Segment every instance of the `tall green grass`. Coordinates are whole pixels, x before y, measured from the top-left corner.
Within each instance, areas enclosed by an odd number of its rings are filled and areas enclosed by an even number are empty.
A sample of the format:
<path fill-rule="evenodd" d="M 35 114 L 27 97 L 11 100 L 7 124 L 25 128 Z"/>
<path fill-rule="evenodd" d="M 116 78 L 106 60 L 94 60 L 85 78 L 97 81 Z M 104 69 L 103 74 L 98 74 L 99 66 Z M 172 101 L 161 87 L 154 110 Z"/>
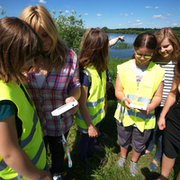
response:
<path fill-rule="evenodd" d="M 116 101 L 108 101 L 108 108 L 107 113 L 105 117 L 100 124 L 100 131 L 106 133 L 108 136 L 107 140 L 99 137 L 98 139 L 104 147 L 104 151 L 99 151 L 95 148 L 95 152 L 101 156 L 106 158 L 108 160 L 106 166 L 101 166 L 97 161 L 91 162 L 91 169 L 84 171 L 80 161 L 80 155 L 78 147 L 78 143 L 80 138 L 80 134 L 74 122 L 72 129 L 71 127 L 67 140 L 70 150 L 73 163 L 73 167 L 69 169 L 67 166 L 67 158 L 65 159 L 65 163 L 64 167 L 65 169 L 63 173 L 63 180 L 92 180 L 90 179 L 99 180 L 140 180 L 144 179 L 148 180 L 156 178 L 160 175 L 160 166 L 157 172 L 153 173 L 149 171 L 148 167 L 152 160 L 155 153 L 156 147 L 156 143 L 153 150 L 150 154 L 139 158 L 138 165 L 138 171 L 139 173 L 137 177 L 132 177 L 129 173 L 130 161 L 132 154 L 131 147 L 129 147 L 127 160 L 127 164 L 121 169 L 116 168 L 115 165 L 120 157 L 120 148 L 117 140 L 117 136 L 116 121 L 114 117 L 114 113 L 116 109 L 117 103 Z M 129 60 L 127 59 L 110 58 L 109 63 L 109 70 L 113 83 L 115 83 L 117 71 L 117 65 Z M 180 157 L 178 156 L 176 160 L 176 163 L 169 177 L 170 180 L 176 179 L 180 166 Z"/>
<path fill-rule="evenodd" d="M 113 46 L 110 48 L 115 49 L 129 49 L 133 48 L 133 44 L 126 43 L 122 42 L 124 43 L 121 42 L 116 43 L 114 46 Z"/>
<path fill-rule="evenodd" d="M 80 159 L 80 155 L 78 145 L 80 137 L 80 134 L 74 121 L 72 128 L 69 130 L 69 134 L 67 140 L 73 164 L 72 168 L 68 168 L 68 161 L 67 156 L 65 156 L 63 178 L 63 180 L 122 180 L 140 180 L 144 179 L 148 180 L 153 179 L 159 176 L 160 172 L 160 168 L 154 173 L 150 172 L 148 168 L 149 165 L 152 160 L 156 150 L 156 143 L 153 150 L 150 154 L 139 158 L 138 165 L 138 171 L 139 173 L 137 177 L 132 177 L 129 173 L 130 160 L 132 155 L 131 147 L 128 150 L 127 164 L 122 169 L 118 169 L 114 166 L 118 160 L 120 156 L 120 148 L 117 140 L 117 136 L 116 121 L 114 117 L 114 113 L 116 109 L 117 102 L 112 100 L 108 102 L 108 109 L 105 118 L 101 121 L 100 126 L 100 131 L 106 133 L 108 136 L 107 140 L 99 137 L 98 139 L 104 147 L 104 151 L 99 151 L 95 148 L 95 152 L 101 156 L 107 158 L 107 164 L 104 166 L 102 166 L 95 160 L 91 162 L 91 169 L 84 171 Z M 127 59 L 110 58 L 109 63 L 109 70 L 113 83 L 115 83 L 117 71 L 117 65 L 129 60 Z M 178 173 L 180 168 L 180 156 L 178 155 L 176 162 L 169 177 L 169 180 L 173 180 L 176 179 Z M 47 160 L 49 168 L 51 167 L 50 153 L 48 152 Z M 18 164 L 18 159 L 17 162 Z"/>

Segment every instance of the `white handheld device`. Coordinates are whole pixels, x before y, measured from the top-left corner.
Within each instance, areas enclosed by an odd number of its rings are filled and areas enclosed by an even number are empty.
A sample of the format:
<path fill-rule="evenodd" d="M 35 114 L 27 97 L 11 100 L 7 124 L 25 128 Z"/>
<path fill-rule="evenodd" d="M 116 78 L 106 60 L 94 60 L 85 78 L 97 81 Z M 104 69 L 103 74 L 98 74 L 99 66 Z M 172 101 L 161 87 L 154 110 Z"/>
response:
<path fill-rule="evenodd" d="M 63 105 L 56 109 L 51 112 L 52 116 L 58 116 L 68 111 L 78 105 L 78 102 L 76 101 L 74 101 Z"/>
<path fill-rule="evenodd" d="M 132 102 L 130 105 L 130 107 L 141 110 L 147 110 L 147 104 L 142 103 L 138 102 Z"/>

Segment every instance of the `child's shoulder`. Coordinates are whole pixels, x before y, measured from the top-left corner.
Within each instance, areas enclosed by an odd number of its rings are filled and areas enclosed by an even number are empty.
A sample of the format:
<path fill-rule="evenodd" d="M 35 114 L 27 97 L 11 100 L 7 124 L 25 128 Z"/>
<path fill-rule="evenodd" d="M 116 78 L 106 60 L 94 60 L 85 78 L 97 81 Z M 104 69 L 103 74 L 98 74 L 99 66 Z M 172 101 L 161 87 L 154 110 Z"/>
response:
<path fill-rule="evenodd" d="M 132 59 L 131 59 L 127 61 L 126 61 L 121 64 L 120 64 L 116 66 L 121 68 L 122 66 L 122 68 L 131 64 L 132 64 Z"/>

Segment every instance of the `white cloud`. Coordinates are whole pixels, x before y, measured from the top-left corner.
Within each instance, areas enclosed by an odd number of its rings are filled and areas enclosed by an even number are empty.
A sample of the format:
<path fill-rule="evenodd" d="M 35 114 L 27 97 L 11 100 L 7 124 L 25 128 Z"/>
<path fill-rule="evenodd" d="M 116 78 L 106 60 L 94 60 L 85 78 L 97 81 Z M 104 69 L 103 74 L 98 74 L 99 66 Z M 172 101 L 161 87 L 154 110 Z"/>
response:
<path fill-rule="evenodd" d="M 122 26 L 122 24 L 119 24 L 119 26 Z"/>
<path fill-rule="evenodd" d="M 165 16 L 161 15 L 154 15 L 152 18 L 156 19 L 155 18 L 163 19 L 167 19 Z"/>
<path fill-rule="evenodd" d="M 128 16 L 128 14 L 125 14 L 125 16 Z"/>
<path fill-rule="evenodd" d="M 139 22 L 141 23 L 136 24 L 138 25 L 142 25 L 144 23 Z"/>
<path fill-rule="evenodd" d="M 88 15 L 88 13 L 83 14 L 86 15 Z"/>
<path fill-rule="evenodd" d="M 1 9 L 3 7 L 1 6 L 0 6 Z"/>
<path fill-rule="evenodd" d="M 133 15 L 133 13 L 130 14 Z"/>
<path fill-rule="evenodd" d="M 122 15 L 122 14 L 123 13 L 119 14 Z"/>
<path fill-rule="evenodd" d="M 151 6 L 147 6 L 144 8 L 153 8 Z"/>
<path fill-rule="evenodd" d="M 102 16 L 102 14 L 97 14 L 97 16 Z"/>
<path fill-rule="evenodd" d="M 65 13 L 69 13 L 68 9 L 67 11 L 66 9 Z"/>
<path fill-rule="evenodd" d="M 158 9 L 160 7 L 156 6 L 155 9 Z"/>
<path fill-rule="evenodd" d="M 131 23 L 131 21 L 128 21 L 128 23 Z"/>
<path fill-rule="evenodd" d="M 140 22 L 140 20 L 136 20 L 136 22 Z"/>
<path fill-rule="evenodd" d="M 47 2 L 43 0 L 39 0 L 40 3 L 45 3 Z"/>
<path fill-rule="evenodd" d="M 173 14 L 167 14 L 167 16 L 171 16 Z"/>
<path fill-rule="evenodd" d="M 173 26 L 177 26 L 177 23 L 173 23 Z"/>

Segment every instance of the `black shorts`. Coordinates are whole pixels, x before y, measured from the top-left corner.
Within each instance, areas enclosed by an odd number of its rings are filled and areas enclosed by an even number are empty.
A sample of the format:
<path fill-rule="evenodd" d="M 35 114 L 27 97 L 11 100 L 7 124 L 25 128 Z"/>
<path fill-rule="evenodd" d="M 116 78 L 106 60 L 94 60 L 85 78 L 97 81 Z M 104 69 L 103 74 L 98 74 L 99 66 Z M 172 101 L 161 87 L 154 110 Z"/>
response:
<path fill-rule="evenodd" d="M 168 158 L 172 159 L 176 158 L 179 151 L 179 149 L 176 145 L 171 142 L 172 141 L 168 139 L 166 135 L 166 133 L 164 133 L 164 153 Z"/>

